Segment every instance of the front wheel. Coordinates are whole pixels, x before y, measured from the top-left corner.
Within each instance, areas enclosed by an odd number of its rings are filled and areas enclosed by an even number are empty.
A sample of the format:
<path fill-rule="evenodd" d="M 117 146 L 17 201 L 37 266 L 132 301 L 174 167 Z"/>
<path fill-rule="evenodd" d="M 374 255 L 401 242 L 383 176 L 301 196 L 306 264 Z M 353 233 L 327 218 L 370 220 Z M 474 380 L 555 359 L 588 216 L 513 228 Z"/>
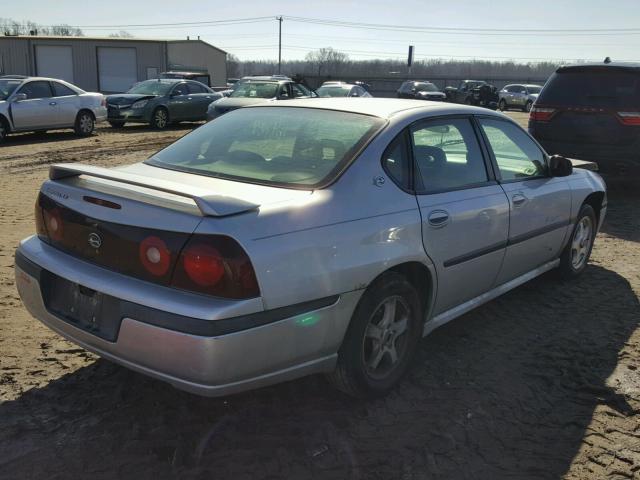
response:
<path fill-rule="evenodd" d="M 586 267 L 592 250 L 597 228 L 597 218 L 594 210 L 590 205 L 586 204 L 581 208 L 569 242 L 561 254 L 559 271 L 561 276 L 568 279 L 576 277 L 582 273 Z"/>
<path fill-rule="evenodd" d="M 503 99 L 501 99 L 499 103 L 498 107 L 500 111 L 504 111 L 507 110 L 507 106 L 505 100 Z"/>
<path fill-rule="evenodd" d="M 94 118 L 92 114 L 86 111 L 81 111 L 78 115 L 76 119 L 74 130 L 77 136 L 88 136 L 92 134 L 95 128 L 95 122 Z"/>
<path fill-rule="evenodd" d="M 151 124 L 152 128 L 159 130 L 163 130 L 168 126 L 169 122 L 169 116 L 167 110 L 164 108 L 158 108 L 152 113 Z"/>
<path fill-rule="evenodd" d="M 339 352 L 338 362 L 335 371 L 329 375 L 329 381 L 339 389 L 348 394 L 359 398 L 380 396 L 389 392 L 398 382 L 406 371 L 421 336 L 422 314 L 419 298 L 415 289 L 403 275 L 389 271 L 372 284 L 363 295 L 355 311 Z"/>

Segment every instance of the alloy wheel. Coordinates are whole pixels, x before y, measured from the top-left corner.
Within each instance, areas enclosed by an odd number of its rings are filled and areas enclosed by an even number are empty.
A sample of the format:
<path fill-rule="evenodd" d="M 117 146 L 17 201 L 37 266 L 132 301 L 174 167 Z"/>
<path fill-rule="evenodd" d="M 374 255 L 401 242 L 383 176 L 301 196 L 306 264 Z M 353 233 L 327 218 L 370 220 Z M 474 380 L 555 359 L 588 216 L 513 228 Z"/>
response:
<path fill-rule="evenodd" d="M 593 239 L 593 225 L 590 217 L 585 216 L 581 218 L 574 232 L 571 247 L 571 264 L 576 271 L 582 268 L 588 257 Z"/>
<path fill-rule="evenodd" d="M 94 123 L 92 117 L 88 114 L 84 114 L 80 116 L 79 123 L 80 131 L 84 134 L 89 134 L 93 131 L 94 125 Z"/>
<path fill-rule="evenodd" d="M 166 111 L 162 109 L 160 109 L 156 111 L 155 116 L 155 124 L 157 128 L 162 129 L 166 127 L 168 122 L 168 117 Z"/>
<path fill-rule="evenodd" d="M 408 345 L 407 333 L 409 322 L 410 308 L 403 297 L 396 295 L 384 299 L 374 311 L 370 318 L 365 331 L 362 350 L 363 362 L 367 375 L 374 379 L 382 379 L 386 377 L 394 370 L 406 353 Z"/>

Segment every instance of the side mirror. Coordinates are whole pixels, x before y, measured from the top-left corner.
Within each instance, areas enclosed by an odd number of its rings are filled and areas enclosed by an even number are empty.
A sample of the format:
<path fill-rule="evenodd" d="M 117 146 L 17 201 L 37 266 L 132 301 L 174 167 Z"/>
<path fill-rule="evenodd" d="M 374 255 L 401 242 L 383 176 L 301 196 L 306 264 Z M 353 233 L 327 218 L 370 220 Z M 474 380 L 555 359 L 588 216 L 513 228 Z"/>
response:
<path fill-rule="evenodd" d="M 12 102 L 19 102 L 27 99 L 27 95 L 24 93 L 17 93 L 13 98 Z"/>
<path fill-rule="evenodd" d="M 567 158 L 560 155 L 554 155 L 549 158 L 549 169 L 551 176 L 556 177 L 563 177 L 571 175 L 573 171 L 573 165 L 571 161 Z"/>

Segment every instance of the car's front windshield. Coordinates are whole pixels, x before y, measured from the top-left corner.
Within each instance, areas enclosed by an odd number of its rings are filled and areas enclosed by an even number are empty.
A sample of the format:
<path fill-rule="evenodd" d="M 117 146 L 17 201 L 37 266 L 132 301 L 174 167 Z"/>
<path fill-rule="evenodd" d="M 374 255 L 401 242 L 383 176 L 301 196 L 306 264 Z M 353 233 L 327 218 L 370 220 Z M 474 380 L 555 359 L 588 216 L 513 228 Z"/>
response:
<path fill-rule="evenodd" d="M 537 86 L 528 86 L 527 89 L 529 94 L 539 94 L 541 90 L 541 87 Z"/>
<path fill-rule="evenodd" d="M 416 89 L 418 91 L 437 92 L 438 90 L 436 86 L 434 84 L 430 83 L 419 83 L 421 84 L 417 84 Z"/>
<path fill-rule="evenodd" d="M 385 123 L 381 118 L 360 114 L 310 108 L 280 107 L 260 107 L 239 109 L 224 115 L 192 132 L 150 158 L 147 163 L 157 166 L 204 175 L 261 183 L 311 188 L 324 183 L 337 174 Z"/>
<path fill-rule="evenodd" d="M 0 82 L 0 100 L 6 100 L 15 90 L 22 82 L 22 80 L 12 79 L 2 79 Z"/>
<path fill-rule="evenodd" d="M 151 80 L 147 81 L 144 81 L 132 87 L 127 93 L 133 94 L 150 95 L 165 95 L 168 93 L 175 83 L 173 82 L 163 82 L 156 80 Z"/>
<path fill-rule="evenodd" d="M 350 87 L 338 86 L 322 86 L 315 91 L 319 97 L 347 97 L 351 91 Z"/>
<path fill-rule="evenodd" d="M 276 97 L 278 86 L 278 82 L 244 82 L 237 84 L 230 96 L 236 98 L 272 98 Z"/>

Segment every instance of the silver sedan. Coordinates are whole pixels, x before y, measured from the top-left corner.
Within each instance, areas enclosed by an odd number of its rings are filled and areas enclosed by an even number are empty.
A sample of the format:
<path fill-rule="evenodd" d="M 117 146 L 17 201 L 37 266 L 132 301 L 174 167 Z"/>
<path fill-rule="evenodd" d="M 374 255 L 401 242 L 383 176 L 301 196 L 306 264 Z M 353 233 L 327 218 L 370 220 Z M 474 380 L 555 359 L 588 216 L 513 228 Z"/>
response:
<path fill-rule="evenodd" d="M 430 102 L 371 98 L 296 100 L 237 109 L 190 133 L 144 162 L 114 169 L 74 164 L 53 165 L 36 201 L 36 234 L 22 241 L 16 253 L 15 278 L 22 301 L 34 317 L 73 342 L 108 359 L 191 392 L 210 396 L 223 395 L 316 373 L 325 373 L 339 389 L 360 397 L 387 393 L 406 371 L 420 338 L 443 324 L 551 269 L 570 279 L 585 271 L 595 236 L 606 213 L 605 184 L 595 172 L 575 167 L 566 157 L 549 157 L 525 131 L 504 115 L 475 107 Z"/>
<path fill-rule="evenodd" d="M 78 136 L 86 136 L 92 134 L 96 123 L 106 121 L 107 113 L 105 98 L 102 94 L 87 92 L 63 80 L 39 77 L 8 76 L 0 76 L 0 143 L 4 140 L 7 134 L 28 131 L 37 131 L 72 128 Z"/>

